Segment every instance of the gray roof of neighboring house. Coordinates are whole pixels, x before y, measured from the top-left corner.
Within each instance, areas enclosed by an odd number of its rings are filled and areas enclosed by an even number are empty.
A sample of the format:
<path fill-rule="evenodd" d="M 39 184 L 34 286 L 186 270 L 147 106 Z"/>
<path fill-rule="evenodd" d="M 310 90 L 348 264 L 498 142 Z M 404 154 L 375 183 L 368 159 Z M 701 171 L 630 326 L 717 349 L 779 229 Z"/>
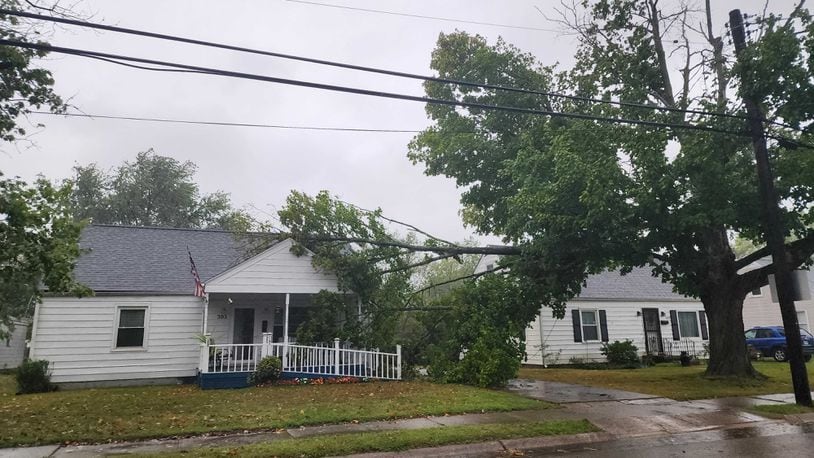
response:
<path fill-rule="evenodd" d="M 617 271 L 608 271 L 588 277 L 586 284 L 581 293 L 575 300 L 607 300 L 656 301 L 662 300 L 677 301 L 693 301 L 697 300 L 673 292 L 671 284 L 662 282 L 660 278 L 653 277 L 650 268 L 634 268 L 628 275 L 622 275 Z M 496 255 L 483 255 L 476 268 L 476 272 L 483 272 L 488 264 L 496 263 L 500 257 Z"/>
<path fill-rule="evenodd" d="M 586 285 L 579 296 L 578 300 L 664 300 L 684 300 L 689 301 L 696 300 L 673 292 L 671 284 L 662 282 L 660 278 L 652 276 L 651 268 L 635 268 L 629 273 L 623 276 L 617 271 L 608 271 L 588 277 Z"/>
<path fill-rule="evenodd" d="M 75 273 L 76 280 L 97 292 L 124 293 L 194 294 L 194 285 L 188 251 L 192 256 L 201 279 L 204 282 L 256 254 L 260 246 L 266 248 L 275 242 L 260 234 L 237 235 L 227 231 L 104 225 L 91 225 L 83 229 L 80 240 L 80 247 L 83 251 L 76 264 Z"/>

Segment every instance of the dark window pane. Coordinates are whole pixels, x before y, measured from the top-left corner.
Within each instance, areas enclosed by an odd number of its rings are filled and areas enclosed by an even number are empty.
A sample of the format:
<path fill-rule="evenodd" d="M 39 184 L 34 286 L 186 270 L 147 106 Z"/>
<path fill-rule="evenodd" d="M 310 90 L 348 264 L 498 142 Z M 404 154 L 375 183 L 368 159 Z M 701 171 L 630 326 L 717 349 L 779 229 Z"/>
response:
<path fill-rule="evenodd" d="M 583 326 L 583 338 L 585 341 L 594 340 L 599 340 L 597 326 Z"/>
<path fill-rule="evenodd" d="M 143 347 L 144 330 L 143 328 L 119 328 L 118 333 L 116 347 Z"/>
<path fill-rule="evenodd" d="M 144 328 L 145 309 L 124 309 L 120 311 L 120 319 L 119 328 Z"/>

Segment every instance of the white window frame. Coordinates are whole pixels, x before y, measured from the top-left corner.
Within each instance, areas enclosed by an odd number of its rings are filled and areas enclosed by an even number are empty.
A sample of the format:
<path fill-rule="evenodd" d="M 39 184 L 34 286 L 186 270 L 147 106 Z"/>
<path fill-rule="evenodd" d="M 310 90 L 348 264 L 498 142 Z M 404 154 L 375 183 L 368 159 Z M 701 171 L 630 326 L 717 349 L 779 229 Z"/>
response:
<path fill-rule="evenodd" d="M 679 338 L 696 338 L 701 339 L 702 337 L 701 328 L 697 311 L 684 311 L 676 310 L 676 318 L 678 322 Z M 681 328 L 681 314 L 690 314 L 694 315 L 694 321 L 696 329 L 698 336 L 686 336 L 682 335 Z"/>
<path fill-rule="evenodd" d="M 602 337 L 600 325 L 599 310 L 597 309 L 579 309 L 580 325 L 580 329 L 582 336 L 582 342 L 584 343 L 601 342 Z M 592 313 L 594 316 L 594 324 L 588 326 L 596 328 L 597 339 L 587 339 L 585 332 L 585 324 L 583 318 L 583 313 Z"/>
<path fill-rule="evenodd" d="M 118 352 L 142 352 L 148 350 L 150 314 L 150 304 L 133 304 L 117 304 L 116 306 L 115 319 L 113 323 L 113 337 L 111 345 L 111 351 Z M 124 347 L 117 347 L 118 335 L 120 324 L 122 310 L 144 310 L 144 331 L 142 345 L 140 346 Z"/>
<path fill-rule="evenodd" d="M 808 314 L 806 310 L 798 310 L 800 309 L 796 310 L 798 319 L 798 326 L 810 332 L 811 332 L 810 327 L 810 323 L 808 318 Z M 800 317 L 801 313 L 805 321 L 804 323 L 800 321 Z"/>

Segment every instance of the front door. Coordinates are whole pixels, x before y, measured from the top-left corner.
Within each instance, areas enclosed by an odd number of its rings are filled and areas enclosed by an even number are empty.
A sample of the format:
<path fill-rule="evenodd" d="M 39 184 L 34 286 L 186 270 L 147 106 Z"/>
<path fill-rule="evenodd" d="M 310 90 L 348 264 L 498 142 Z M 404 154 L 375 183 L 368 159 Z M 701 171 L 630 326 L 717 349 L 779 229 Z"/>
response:
<path fill-rule="evenodd" d="M 660 320 L 659 315 L 659 310 L 655 308 L 643 308 L 642 313 L 646 347 L 647 354 L 658 354 L 663 353 L 663 349 Z"/>
<path fill-rule="evenodd" d="M 253 308 L 234 308 L 234 323 L 233 344 L 250 344 L 254 343 L 254 328 L 255 320 Z"/>

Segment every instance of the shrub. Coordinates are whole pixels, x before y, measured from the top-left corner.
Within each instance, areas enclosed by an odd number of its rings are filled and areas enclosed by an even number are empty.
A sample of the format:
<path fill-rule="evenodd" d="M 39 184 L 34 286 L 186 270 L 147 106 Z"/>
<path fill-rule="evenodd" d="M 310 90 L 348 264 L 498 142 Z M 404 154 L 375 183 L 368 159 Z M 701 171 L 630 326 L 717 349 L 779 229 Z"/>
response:
<path fill-rule="evenodd" d="M 640 362 L 638 354 L 638 348 L 629 340 L 625 340 L 624 342 L 616 341 L 612 343 L 606 343 L 602 345 L 601 352 L 607 359 L 609 363 L 628 367 L 638 367 Z"/>
<path fill-rule="evenodd" d="M 282 362 L 279 357 L 268 356 L 261 359 L 257 366 L 256 370 L 248 377 L 248 383 L 255 386 L 277 381 L 281 375 L 282 369 Z"/>
<path fill-rule="evenodd" d="M 16 374 L 16 378 L 18 390 L 18 394 L 39 393 L 52 391 L 56 388 L 50 381 L 50 376 L 48 372 L 49 362 L 45 360 L 25 360 L 17 369 Z"/>

